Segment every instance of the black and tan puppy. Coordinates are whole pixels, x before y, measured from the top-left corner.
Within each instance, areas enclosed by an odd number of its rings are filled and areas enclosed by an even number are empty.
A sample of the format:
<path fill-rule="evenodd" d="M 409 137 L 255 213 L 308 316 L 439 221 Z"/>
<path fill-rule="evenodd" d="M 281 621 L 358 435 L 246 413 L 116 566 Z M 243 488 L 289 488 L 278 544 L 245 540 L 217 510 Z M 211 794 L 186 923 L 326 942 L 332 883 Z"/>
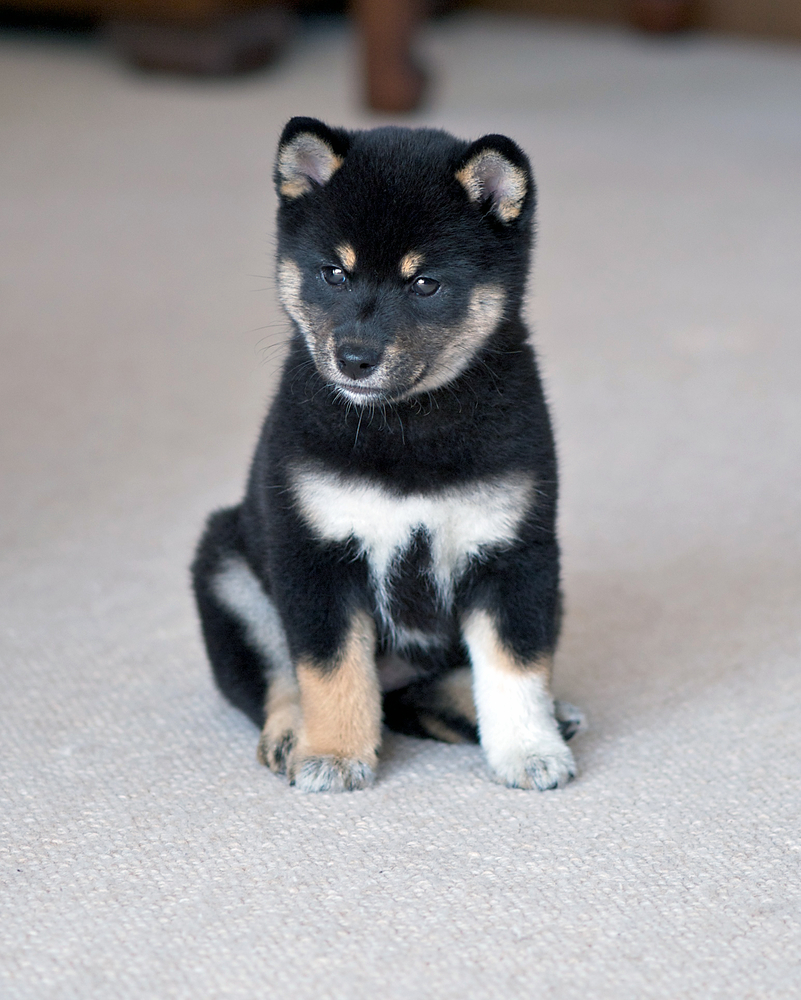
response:
<path fill-rule="evenodd" d="M 295 330 L 278 392 L 264 426 L 242 505 L 212 514 L 192 568 L 206 645 L 217 682 L 229 700 L 262 726 L 259 759 L 306 791 L 354 789 L 370 784 L 375 772 L 383 721 L 400 732 L 449 740 L 479 739 L 495 777 L 510 786 L 545 789 L 563 786 L 576 772 L 565 740 L 580 726 L 580 712 L 553 701 L 548 686 L 560 619 L 559 556 L 555 528 L 557 478 L 553 439 L 535 361 L 520 314 L 529 262 L 535 191 L 527 158 L 510 139 L 492 134 L 469 144 L 437 130 L 390 128 L 348 133 L 308 118 L 293 118 L 283 130 L 277 154 L 279 293 Z"/>

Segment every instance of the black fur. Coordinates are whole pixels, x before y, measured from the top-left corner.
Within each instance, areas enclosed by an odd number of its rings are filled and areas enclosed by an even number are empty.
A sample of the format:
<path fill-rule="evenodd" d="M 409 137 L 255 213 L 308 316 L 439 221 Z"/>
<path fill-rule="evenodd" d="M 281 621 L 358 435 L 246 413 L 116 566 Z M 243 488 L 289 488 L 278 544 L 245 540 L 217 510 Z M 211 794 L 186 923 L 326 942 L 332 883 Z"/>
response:
<path fill-rule="evenodd" d="M 292 660 L 313 660 L 322 672 L 334 670 L 355 610 L 366 609 L 377 621 L 377 655 L 393 652 L 393 634 L 376 612 L 367 560 L 355 540 L 323 541 L 302 515 L 293 488 L 293 469 L 318 468 L 381 486 L 390 496 L 431 495 L 472 482 L 493 482 L 516 473 L 536 478 L 536 498 L 522 514 L 514 542 L 472 558 L 455 583 L 452 603 L 445 606 L 425 574 L 431 557 L 426 530 L 418 529 L 391 573 L 391 606 L 394 623 L 442 637 L 436 648 L 410 645 L 402 651 L 423 677 L 385 696 L 385 722 L 405 733 L 431 735 L 421 716 L 433 716 L 464 739 L 477 739 L 476 723 L 431 696 L 434 679 L 468 661 L 459 617 L 474 607 L 489 611 L 504 644 L 522 664 L 554 651 L 560 616 L 556 457 L 548 412 L 521 310 L 529 264 L 535 191 L 527 158 L 509 138 L 491 135 L 471 144 L 438 131 L 385 128 L 360 133 L 332 129 L 313 119 L 292 119 L 280 139 L 279 152 L 307 136 L 322 141 L 300 165 L 313 164 L 295 184 L 295 161 L 275 171 L 281 197 L 278 215 L 278 259 L 296 266 L 298 307 L 326 320 L 331 344 L 365 358 L 393 359 L 382 387 L 362 404 L 355 381 L 350 396 L 333 382 L 337 355 L 323 370 L 297 320 L 281 382 L 262 431 L 242 505 L 211 515 L 193 566 L 194 585 L 207 648 L 218 685 L 228 699 L 261 726 L 271 665 L 248 641 L 245 628 L 214 591 L 213 580 L 226 560 L 239 557 L 249 567 L 280 614 Z M 464 358 L 431 389 L 415 388 L 436 371 L 436 345 L 470 322 L 471 297 L 478 286 L 497 289 L 503 305 L 488 334 L 466 349 Z M 512 218 L 503 218 L 493 184 L 473 198 L 456 175 L 487 149 L 514 167 L 509 185 L 526 182 Z M 422 257 L 421 273 L 440 284 L 435 295 L 420 297 L 399 273 L 399 261 L 412 250 Z M 356 267 L 339 289 L 321 278 L 321 268 L 341 269 L 341 245 L 355 249 Z M 422 358 L 427 366 L 423 376 L 414 373 Z"/>

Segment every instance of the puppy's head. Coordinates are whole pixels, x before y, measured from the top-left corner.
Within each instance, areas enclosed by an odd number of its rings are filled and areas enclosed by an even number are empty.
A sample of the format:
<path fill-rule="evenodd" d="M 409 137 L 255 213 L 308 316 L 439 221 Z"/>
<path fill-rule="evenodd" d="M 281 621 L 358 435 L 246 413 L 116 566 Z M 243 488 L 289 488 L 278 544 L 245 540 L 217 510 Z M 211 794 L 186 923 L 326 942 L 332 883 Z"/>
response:
<path fill-rule="evenodd" d="M 526 278 L 535 192 L 528 159 L 506 136 L 490 135 L 468 144 L 437 130 L 386 128 L 357 133 L 333 129 L 312 118 L 292 118 L 280 138 L 274 177 L 279 196 L 278 278 L 281 301 L 302 334 L 320 375 L 346 399 L 363 405 L 399 400 L 441 387 L 464 372 L 504 320 L 518 310 Z"/>

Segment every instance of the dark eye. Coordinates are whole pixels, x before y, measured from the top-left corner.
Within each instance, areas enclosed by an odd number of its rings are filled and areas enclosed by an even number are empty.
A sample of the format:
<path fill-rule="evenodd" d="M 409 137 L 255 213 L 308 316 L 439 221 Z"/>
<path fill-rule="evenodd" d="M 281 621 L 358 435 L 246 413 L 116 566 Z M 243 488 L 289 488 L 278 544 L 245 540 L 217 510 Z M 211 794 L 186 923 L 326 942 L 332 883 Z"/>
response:
<path fill-rule="evenodd" d="M 426 297 L 434 294 L 439 289 L 440 285 L 435 279 L 422 276 L 416 279 L 412 282 L 411 289 L 415 294 Z"/>
<path fill-rule="evenodd" d="M 326 266 L 321 269 L 322 276 L 329 285 L 336 286 L 342 286 L 347 280 L 347 273 L 341 268 L 333 266 Z"/>

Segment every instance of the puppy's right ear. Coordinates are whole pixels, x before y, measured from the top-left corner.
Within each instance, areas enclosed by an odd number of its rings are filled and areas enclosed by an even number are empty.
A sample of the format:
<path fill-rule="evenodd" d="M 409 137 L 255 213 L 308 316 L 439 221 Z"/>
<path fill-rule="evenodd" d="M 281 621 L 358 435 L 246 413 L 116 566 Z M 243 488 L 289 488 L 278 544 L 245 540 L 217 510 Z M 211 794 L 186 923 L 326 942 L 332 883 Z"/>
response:
<path fill-rule="evenodd" d="M 318 119 L 303 117 L 293 117 L 284 128 L 279 144 L 275 168 L 275 182 L 279 195 L 285 199 L 294 200 L 310 192 L 316 187 L 323 187 L 341 166 L 350 143 L 350 137 L 345 130 L 330 128 Z"/>

